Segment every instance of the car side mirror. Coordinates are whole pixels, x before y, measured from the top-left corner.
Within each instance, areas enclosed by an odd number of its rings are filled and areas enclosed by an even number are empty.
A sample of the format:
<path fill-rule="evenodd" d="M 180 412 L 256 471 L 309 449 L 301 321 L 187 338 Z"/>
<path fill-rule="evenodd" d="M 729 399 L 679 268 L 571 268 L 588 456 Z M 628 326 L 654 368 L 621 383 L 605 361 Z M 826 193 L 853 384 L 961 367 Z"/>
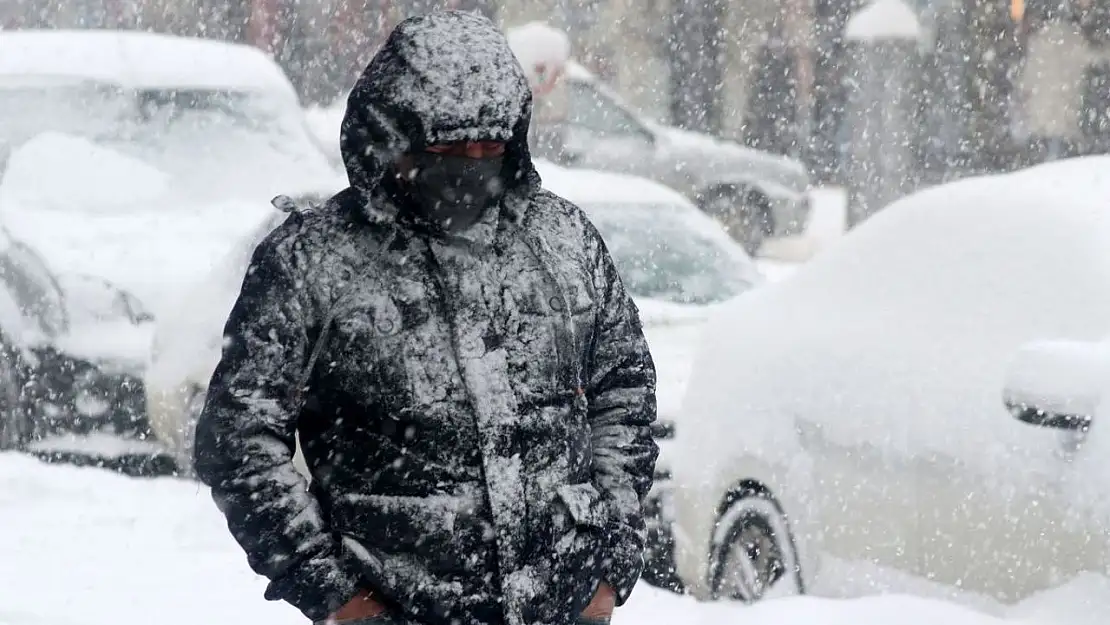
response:
<path fill-rule="evenodd" d="M 1094 419 L 1090 415 L 1072 414 L 1044 410 L 1033 405 L 1020 403 L 1011 403 L 1007 400 L 1006 407 L 1014 418 L 1030 425 L 1067 431 L 1087 431 Z"/>
<path fill-rule="evenodd" d="M 1003 404 L 1015 419 L 1031 425 L 1065 431 L 1086 432 L 1093 422 L 1106 388 L 1110 388 L 1110 343 L 1081 341 L 1037 341 L 1022 345 L 1007 369 L 1003 395 Z"/>

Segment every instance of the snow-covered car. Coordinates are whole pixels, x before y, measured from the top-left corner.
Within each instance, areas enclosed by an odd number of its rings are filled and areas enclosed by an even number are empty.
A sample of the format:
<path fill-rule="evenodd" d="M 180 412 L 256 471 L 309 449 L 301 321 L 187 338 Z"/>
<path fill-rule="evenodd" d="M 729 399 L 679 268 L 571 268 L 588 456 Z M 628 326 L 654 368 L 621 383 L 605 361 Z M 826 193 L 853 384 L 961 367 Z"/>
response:
<path fill-rule="evenodd" d="M 797 160 L 647 120 L 585 68 L 569 59 L 570 45 L 560 31 L 534 21 L 508 30 L 506 34 L 514 51 L 532 81 L 535 101 L 533 144 L 536 155 L 572 166 L 643 176 L 680 191 L 710 214 L 719 218 L 734 236 L 751 253 L 757 252 L 765 238 L 800 234 L 804 229 L 810 209 L 809 198 L 810 178 L 804 165 Z"/>
<path fill-rule="evenodd" d="M 111 461 L 125 448 L 152 450 L 146 419 L 142 379 L 153 331 L 152 316 L 135 297 L 100 279 L 82 274 L 55 274 L 35 251 L 0 226 L 0 444 L 0 449 L 19 449 L 52 459 L 82 457 L 87 462 Z"/>
<path fill-rule="evenodd" d="M 7 144 L 6 167 L 0 173 L 0 206 L 6 226 L 61 271 L 80 271 L 106 278 L 136 294 L 158 315 L 181 283 L 197 281 L 234 244 L 265 219 L 271 198 L 282 193 L 304 202 L 327 197 L 347 185 L 344 175 L 333 167 L 311 132 L 292 85 L 274 61 L 254 47 L 149 33 L 94 31 L 0 31 L 0 144 Z"/>
<path fill-rule="evenodd" d="M 1110 158 L 1092 157 L 938 186 L 897 201 L 785 279 L 737 300 L 709 322 L 685 400 L 670 460 L 676 483 L 674 529 L 679 573 L 695 596 L 755 599 L 812 589 L 822 562 L 864 562 L 1006 601 L 1019 599 L 1085 570 L 1105 570 L 1110 561 L 1110 516 L 1098 512 L 1108 497 L 1077 497 L 1091 483 L 1062 456 L 1061 442 L 1012 418 L 999 399 L 999 389 L 1016 351 L 1030 340 L 1095 340 L 1105 334 L 1110 316 Z"/>
<path fill-rule="evenodd" d="M 586 211 L 603 236 L 626 285 L 637 301 L 658 371 L 660 419 L 655 432 L 659 438 L 668 439 L 673 429 L 668 422 L 677 409 L 692 361 L 692 350 L 703 322 L 712 308 L 743 293 L 764 280 L 749 257 L 716 223 L 679 194 L 649 180 L 606 173 L 567 169 L 544 162 L 536 163 L 546 188 L 577 203 Z M 212 276 L 182 297 L 177 315 L 160 317 L 154 342 L 153 360 L 146 377 L 147 407 L 154 430 L 159 438 L 179 454 L 182 467 L 187 471 L 193 426 L 204 399 L 207 384 L 220 356 L 223 341 L 221 330 L 234 302 L 255 245 L 285 217 L 276 210 L 270 220 L 244 241 L 215 269 Z M 658 466 L 659 476 L 652 500 L 658 520 L 665 518 L 669 500 L 665 452 Z M 669 531 L 664 521 L 652 526 L 660 544 L 668 541 Z M 668 553 L 658 557 L 663 575 L 672 570 Z"/>
<path fill-rule="evenodd" d="M 278 65 L 259 49 L 245 45 L 133 31 L 23 31 L 0 31 L 0 140 L 9 151 L 47 131 L 78 137 L 151 166 L 167 175 L 167 190 L 186 201 L 273 198 L 279 194 L 320 198 L 343 188 L 342 179 L 311 132 L 293 87 Z M 51 171 L 55 185 L 67 185 L 66 172 Z"/>

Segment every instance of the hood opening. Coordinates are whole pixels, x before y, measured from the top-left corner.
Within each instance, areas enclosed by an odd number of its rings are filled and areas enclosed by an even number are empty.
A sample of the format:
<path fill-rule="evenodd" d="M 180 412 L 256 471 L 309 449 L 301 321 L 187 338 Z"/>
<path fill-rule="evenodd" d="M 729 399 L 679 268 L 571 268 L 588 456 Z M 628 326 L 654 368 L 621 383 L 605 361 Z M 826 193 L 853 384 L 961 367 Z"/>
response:
<path fill-rule="evenodd" d="M 399 155 L 435 144 L 462 141 L 493 140 L 506 142 L 505 175 L 507 194 L 539 186 L 540 179 L 533 166 L 526 137 L 532 111 L 532 94 L 525 74 L 502 33 L 491 21 L 475 13 L 460 11 L 442 11 L 406 19 L 397 26 L 351 90 L 341 128 L 340 145 L 350 185 L 366 196 L 375 195 Z"/>

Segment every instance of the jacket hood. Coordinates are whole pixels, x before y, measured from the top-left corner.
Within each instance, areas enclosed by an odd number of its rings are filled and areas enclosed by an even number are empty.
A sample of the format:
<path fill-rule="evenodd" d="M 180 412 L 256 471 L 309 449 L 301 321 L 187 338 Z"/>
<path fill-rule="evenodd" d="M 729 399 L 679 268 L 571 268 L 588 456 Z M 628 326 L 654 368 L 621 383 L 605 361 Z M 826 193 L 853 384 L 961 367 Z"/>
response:
<path fill-rule="evenodd" d="M 509 190 L 539 186 L 539 178 L 533 166 L 526 139 L 532 108 L 532 94 L 525 74 L 503 35 L 491 21 L 475 13 L 458 11 L 441 11 L 406 19 L 396 27 L 360 77 L 349 96 L 341 130 L 340 145 L 350 185 L 367 196 L 373 195 L 399 155 L 435 144 L 459 141 L 497 140 L 506 142 L 506 179 Z"/>

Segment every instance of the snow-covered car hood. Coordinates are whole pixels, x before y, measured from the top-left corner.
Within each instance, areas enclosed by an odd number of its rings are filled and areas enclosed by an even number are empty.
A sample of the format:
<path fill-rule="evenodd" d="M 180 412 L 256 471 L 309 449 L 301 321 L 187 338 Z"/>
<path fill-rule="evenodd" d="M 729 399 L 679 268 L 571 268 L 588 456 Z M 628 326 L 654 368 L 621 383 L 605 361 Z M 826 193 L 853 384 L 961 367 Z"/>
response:
<path fill-rule="evenodd" d="M 700 169 L 701 176 L 713 178 L 730 179 L 739 175 L 779 187 L 780 192 L 796 194 L 806 192 L 811 185 L 808 173 L 800 162 L 791 158 L 749 148 L 737 143 L 726 141 L 704 134 L 646 121 L 645 123 L 665 145 L 665 149 L 682 161 Z"/>
<path fill-rule="evenodd" d="M 167 171 L 140 157 L 81 137 L 58 132 L 44 132 L 23 143 L 13 150 L 0 174 L 0 204 L 71 211 L 76 214 L 133 213 L 160 210 L 162 206 L 195 203 L 199 197 L 230 201 L 256 197 L 265 202 L 280 194 L 296 197 L 327 197 L 346 186 L 345 177 L 324 158 L 313 155 L 288 155 L 262 144 L 261 137 L 244 138 L 243 142 L 223 146 L 236 151 L 209 162 L 196 162 L 192 153 L 164 157 L 165 164 L 190 171 L 190 185 L 202 178 L 205 187 L 197 197 L 195 188 L 186 186 Z M 229 167 L 229 163 L 241 163 L 236 167 Z"/>
<path fill-rule="evenodd" d="M 90 274 L 106 279 L 140 298 L 157 318 L 175 305 L 182 285 L 191 285 L 205 279 L 216 263 L 259 224 L 276 211 L 265 198 L 257 202 L 230 202 L 207 205 L 161 205 L 139 212 L 97 214 L 61 209 L 21 206 L 11 203 L 0 203 L 0 216 L 13 234 L 36 249 L 57 272 Z"/>
<path fill-rule="evenodd" d="M 201 203 L 188 201 L 172 192 L 172 182 L 163 172 L 131 157 L 72 136 L 48 132 L 17 149 L 0 184 L 0 218 L 13 235 L 32 246 L 56 272 L 89 274 L 104 278 L 138 297 L 158 316 L 172 303 L 182 284 L 193 284 L 207 277 L 215 262 L 276 210 L 270 205 L 271 195 L 259 194 L 256 201 L 232 200 Z M 288 180 L 290 194 L 300 188 L 296 180 Z M 337 176 L 331 181 L 337 186 L 343 183 Z M 323 191 L 317 183 L 309 187 Z"/>
<path fill-rule="evenodd" d="M 53 340 L 54 346 L 71 356 L 80 358 L 95 364 L 101 369 L 109 373 L 120 372 L 140 376 L 149 363 L 151 347 L 154 334 L 154 322 L 147 322 L 136 324 L 121 319 L 116 321 L 93 324 L 84 324 L 72 327 L 67 334 Z"/>

